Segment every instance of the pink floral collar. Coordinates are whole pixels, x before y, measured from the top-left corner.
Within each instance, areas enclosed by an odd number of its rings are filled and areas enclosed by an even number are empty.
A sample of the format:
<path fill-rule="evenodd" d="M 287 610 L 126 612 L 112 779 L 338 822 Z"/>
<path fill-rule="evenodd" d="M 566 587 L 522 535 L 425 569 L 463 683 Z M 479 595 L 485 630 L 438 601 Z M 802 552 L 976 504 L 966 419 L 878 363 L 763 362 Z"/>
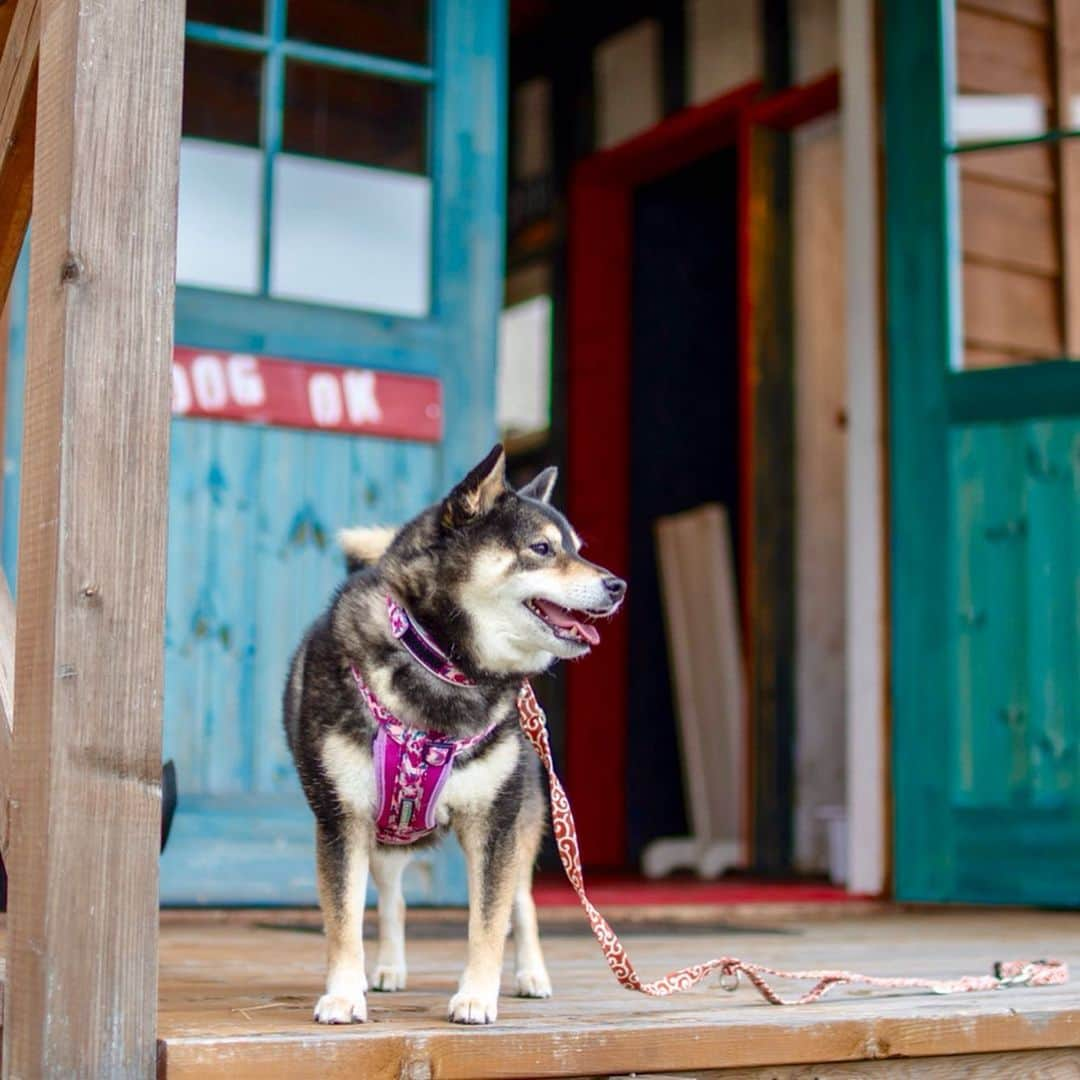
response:
<path fill-rule="evenodd" d="M 404 608 L 387 594 L 386 601 L 391 633 L 422 667 L 443 681 L 458 686 L 472 686 L 476 683 L 454 665 L 450 659 L 412 619 Z"/>

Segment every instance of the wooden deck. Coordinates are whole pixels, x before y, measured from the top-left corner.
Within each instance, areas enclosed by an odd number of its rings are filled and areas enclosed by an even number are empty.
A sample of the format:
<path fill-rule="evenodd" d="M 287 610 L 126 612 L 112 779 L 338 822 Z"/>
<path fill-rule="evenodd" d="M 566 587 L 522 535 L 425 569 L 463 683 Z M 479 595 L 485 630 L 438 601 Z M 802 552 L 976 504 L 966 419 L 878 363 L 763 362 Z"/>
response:
<path fill-rule="evenodd" d="M 950 997 L 841 991 L 817 1005 L 788 1009 L 771 1008 L 745 987 L 732 994 L 710 988 L 664 1000 L 650 1000 L 621 990 L 606 969 L 578 911 L 545 911 L 545 944 L 557 996 L 547 1002 L 503 998 L 499 1023 L 489 1028 L 458 1028 L 445 1022 L 444 1011 L 464 957 L 464 919 L 462 913 L 411 912 L 408 992 L 369 995 L 370 1023 L 353 1027 L 319 1028 L 309 1019 L 322 977 L 323 947 L 314 913 L 165 913 L 162 926 L 159 1034 L 161 1041 L 160 1075 L 169 1079 L 193 1077 L 386 1078 L 588 1077 L 646 1073 L 756 1077 L 859 1076 L 1080 1077 L 1080 1033 L 1079 985 Z M 1080 913 L 997 912 L 900 912 L 863 906 L 854 910 L 793 916 L 791 909 L 764 909 L 750 916 L 720 909 L 670 910 L 643 921 L 639 912 L 612 913 L 636 962 L 649 976 L 722 952 L 781 966 L 835 966 L 875 973 L 943 976 L 988 970 L 995 958 L 1065 957 L 1080 974 Z M 797 1066 L 832 1062 L 843 1063 L 808 1073 Z"/>

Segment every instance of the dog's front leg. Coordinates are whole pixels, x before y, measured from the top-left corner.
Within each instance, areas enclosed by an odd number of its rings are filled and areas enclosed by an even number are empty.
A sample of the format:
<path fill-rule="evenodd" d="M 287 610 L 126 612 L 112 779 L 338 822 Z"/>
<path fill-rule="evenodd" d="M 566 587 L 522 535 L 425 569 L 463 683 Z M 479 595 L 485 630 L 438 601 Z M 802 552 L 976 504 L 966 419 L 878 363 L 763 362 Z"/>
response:
<path fill-rule="evenodd" d="M 318 886 L 328 945 L 328 969 L 326 991 L 315 1007 L 315 1019 L 322 1023 L 348 1023 L 366 1020 L 366 982 L 363 947 L 363 920 L 369 861 L 370 830 L 358 822 L 346 820 L 333 830 L 317 826 L 316 843 Z"/>
<path fill-rule="evenodd" d="M 496 824 L 481 813 L 458 823 L 457 833 L 466 857 L 468 870 L 469 906 L 467 961 L 457 992 L 449 1002 L 449 1019 L 457 1023 L 484 1024 L 495 1022 L 504 950 L 516 885 L 519 879 L 519 858 L 514 841 L 514 831 L 510 823 Z"/>

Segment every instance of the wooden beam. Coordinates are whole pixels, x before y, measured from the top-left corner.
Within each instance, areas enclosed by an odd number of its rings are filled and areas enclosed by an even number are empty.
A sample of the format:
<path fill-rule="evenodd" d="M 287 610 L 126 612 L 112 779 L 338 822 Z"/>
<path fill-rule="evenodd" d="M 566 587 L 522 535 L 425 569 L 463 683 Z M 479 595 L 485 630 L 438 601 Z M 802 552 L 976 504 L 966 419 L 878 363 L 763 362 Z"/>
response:
<path fill-rule="evenodd" d="M 749 368 L 750 408 L 747 422 L 751 461 L 748 560 L 744 567 L 749 623 L 747 650 L 752 757 L 753 847 L 755 866 L 764 873 L 781 873 L 790 869 L 793 836 L 794 648 L 794 553 L 795 549 L 793 288 L 790 133 L 753 125 L 749 140 L 750 168 L 748 273 L 752 319 Z M 763 4 L 766 90 L 779 93 L 790 85 L 790 18 L 787 0 L 768 0 Z"/>
<path fill-rule="evenodd" d="M 36 73 L 40 23 L 39 0 L 8 0 L 0 5 L 0 20 L 7 18 L 7 26 L 0 22 L 0 120 L 0 308 L 5 303 L 30 217 L 32 198 L 34 139 L 36 112 Z"/>
<path fill-rule="evenodd" d="M 889 808 L 887 702 L 887 493 L 883 397 L 881 214 L 879 158 L 879 76 L 875 39 L 878 13 L 863 0 L 841 0 L 842 136 L 844 151 L 844 256 L 846 300 L 845 341 L 848 418 L 845 625 L 846 705 L 846 775 L 848 818 L 848 890 L 875 896 L 885 890 L 888 876 Z"/>
<path fill-rule="evenodd" d="M 0 52 L 2 52 L 7 39 L 14 16 L 15 4 L 12 0 L 0 0 Z"/>
<path fill-rule="evenodd" d="M 184 0 L 119 0 L 93 5 L 80 0 L 41 0 L 38 125 L 35 155 L 16 645 L 16 693 L 20 714 L 13 769 L 7 975 L 3 1031 L 3 1076 L 154 1077 L 160 824 L 161 726 L 169 409 Z"/>
<path fill-rule="evenodd" d="M 1058 202 L 1062 253 L 1062 269 L 1061 278 L 1064 351 L 1067 356 L 1080 356 L 1080 139 L 1063 139 L 1058 145 L 1059 198 Z M 1070 129 L 1077 127 L 1072 118 L 1071 100 L 1080 96 L 1080 16 L 1074 0 L 1054 0 L 1053 15 L 1056 86 L 1056 121 L 1059 128 Z"/>

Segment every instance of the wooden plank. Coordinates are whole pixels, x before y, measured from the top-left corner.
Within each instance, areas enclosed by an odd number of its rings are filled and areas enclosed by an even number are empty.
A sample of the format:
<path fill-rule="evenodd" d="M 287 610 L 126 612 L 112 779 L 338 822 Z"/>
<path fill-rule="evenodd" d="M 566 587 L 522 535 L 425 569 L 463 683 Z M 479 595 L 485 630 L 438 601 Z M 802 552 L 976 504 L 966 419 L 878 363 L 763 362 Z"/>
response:
<path fill-rule="evenodd" d="M 15 746 L 3 1075 L 153 1077 L 156 1068 L 155 1025 L 164 564 L 183 18 L 182 0 L 147 5 L 139 0 L 89 6 L 76 0 L 42 0 L 23 469 L 16 649 L 16 693 L 22 718 Z"/>
<path fill-rule="evenodd" d="M 1009 94 L 1032 94 L 1048 104 L 1053 100 L 1053 84 L 1049 33 L 1044 30 L 977 12 L 962 10 L 956 16 L 957 72 L 957 90 L 962 93 Z"/>
<path fill-rule="evenodd" d="M 35 122 L 36 118 L 36 76 L 39 30 L 38 0 L 20 0 L 14 7 L 0 59 L 0 208 L 4 209 L 0 217 L 0 307 L 5 303 L 31 213 Z M 0 11 L 13 7 L 9 1 Z"/>
<path fill-rule="evenodd" d="M 1014 350 L 1044 357 L 1060 357 L 1062 348 L 1060 298 L 1056 283 L 1050 279 L 966 260 L 963 268 L 964 342 L 981 348 Z"/>
<path fill-rule="evenodd" d="M 749 415 L 742 420 L 751 427 L 750 528 L 746 540 L 750 557 L 744 565 L 749 622 L 746 644 L 751 735 L 754 861 L 765 872 L 784 872 L 790 867 L 792 839 L 794 712 L 794 561 L 795 537 L 794 450 L 794 388 L 791 134 L 755 126 L 750 134 L 749 235 L 748 272 L 751 320 L 749 374 L 752 399 Z M 775 92 L 789 85 L 788 4 L 764 3 L 766 87 Z"/>
<path fill-rule="evenodd" d="M 957 0 L 957 9 L 1001 16 L 1039 27 L 1047 27 L 1050 21 L 1050 0 Z"/>
<path fill-rule="evenodd" d="M 843 72 L 841 117 L 844 160 L 844 266 L 861 272 L 845 272 L 845 374 L 847 399 L 845 640 L 844 651 L 847 684 L 845 702 L 846 722 L 846 780 L 848 819 L 848 888 L 853 892 L 878 895 L 886 888 L 891 804 L 888 779 L 887 660 L 887 545 L 884 407 L 885 366 L 882 354 L 883 304 L 881 179 L 882 169 L 878 148 L 880 124 L 877 12 L 860 0 L 841 0 L 842 68 Z"/>
<path fill-rule="evenodd" d="M 1061 283 L 1065 350 L 1068 355 L 1080 356 L 1080 145 L 1076 139 L 1066 139 L 1057 144 L 1059 195 L 1058 201 L 1063 267 Z M 1073 104 L 1080 92 L 1080 13 L 1074 0 L 1053 0 L 1057 99 L 1056 122 L 1058 127 L 1068 129 L 1076 126 L 1073 120 Z"/>
<path fill-rule="evenodd" d="M 1015 189 L 1052 193 L 1056 191 L 1057 179 L 1052 147 L 1047 144 L 993 150 L 977 151 L 958 155 L 962 179 L 975 178 L 999 182 Z"/>
<path fill-rule="evenodd" d="M 648 876 L 662 876 L 676 866 L 696 868 L 700 876 L 711 877 L 743 863 L 745 832 L 745 679 L 739 629 L 733 556 L 726 509 L 718 504 L 710 504 L 657 520 L 655 528 L 661 588 L 678 717 L 682 765 L 693 843 L 665 838 L 647 846 L 642 863 Z"/>
<path fill-rule="evenodd" d="M 947 686 L 948 617 L 940 606 L 950 587 L 941 548 L 951 520 L 947 488 L 946 381 L 955 326 L 950 301 L 950 278 L 955 256 L 947 231 L 948 164 L 940 149 L 945 142 L 946 48 L 938 3 L 891 3 L 881 7 L 880 39 L 883 43 L 883 125 L 889 136 L 884 179 L 886 315 L 883 321 L 888 357 L 889 513 L 891 748 L 893 803 L 894 886 L 897 897 L 939 899 L 948 896 L 952 882 L 951 808 L 943 755 L 928 755 L 925 748 L 938 745 L 948 722 L 945 694 L 926 694 L 925 686 Z"/>
<path fill-rule="evenodd" d="M 503 997 L 498 1024 L 481 1032 L 447 1025 L 443 1010 L 457 973 L 465 921 L 460 913 L 425 920 L 424 933 L 410 939 L 410 983 L 407 992 L 370 996 L 371 1023 L 355 1028 L 320 1029 L 309 1017 L 324 963 L 322 937 L 309 925 L 270 925 L 264 913 L 199 919 L 185 913 L 180 922 L 165 921 L 162 929 L 160 1027 L 166 1080 L 190 1077 L 390 1078 L 428 1076 L 448 1078 L 604 1076 L 738 1068 L 790 1068 L 821 1062 L 916 1064 L 943 1056 L 1073 1049 L 1080 1034 L 1080 1010 L 1073 985 L 953 996 L 834 992 L 827 1003 L 794 1009 L 768 1007 L 745 985 L 730 995 L 711 985 L 661 1000 L 628 993 L 611 977 L 584 928 L 546 935 L 545 950 L 556 994 L 544 1003 Z M 894 913 L 815 920 L 797 916 L 763 927 L 759 918 L 738 926 L 704 920 L 682 932 L 670 924 L 642 924 L 625 942 L 643 973 L 656 974 L 723 950 L 784 968 L 843 966 L 889 974 L 956 974 L 982 971 L 993 957 L 1038 955 L 1050 940 L 1059 954 L 1072 957 L 1080 947 L 1080 917 L 1076 913 L 959 911 L 934 913 Z"/>
<path fill-rule="evenodd" d="M 961 225 L 961 244 L 965 256 L 973 256 L 1015 269 L 1056 276 L 1061 270 L 1056 202 L 1050 195 L 1008 188 L 996 183 L 961 176 L 960 193 Z"/>
<path fill-rule="evenodd" d="M 892 1080 L 1014 1080 L 1018 1077 L 1037 1077 L 1041 1080 L 1075 1080 L 1079 1074 L 1075 1049 L 938 1056 L 908 1061 L 894 1059 L 853 1063 L 814 1063 L 812 1080 L 871 1080 L 880 1076 Z M 777 1080 L 808 1080 L 807 1067 L 799 1065 L 745 1069 L 724 1069 L 682 1073 L 650 1074 L 649 1080 Z M 639 1074 L 628 1074 L 610 1080 L 629 1080 Z"/>

